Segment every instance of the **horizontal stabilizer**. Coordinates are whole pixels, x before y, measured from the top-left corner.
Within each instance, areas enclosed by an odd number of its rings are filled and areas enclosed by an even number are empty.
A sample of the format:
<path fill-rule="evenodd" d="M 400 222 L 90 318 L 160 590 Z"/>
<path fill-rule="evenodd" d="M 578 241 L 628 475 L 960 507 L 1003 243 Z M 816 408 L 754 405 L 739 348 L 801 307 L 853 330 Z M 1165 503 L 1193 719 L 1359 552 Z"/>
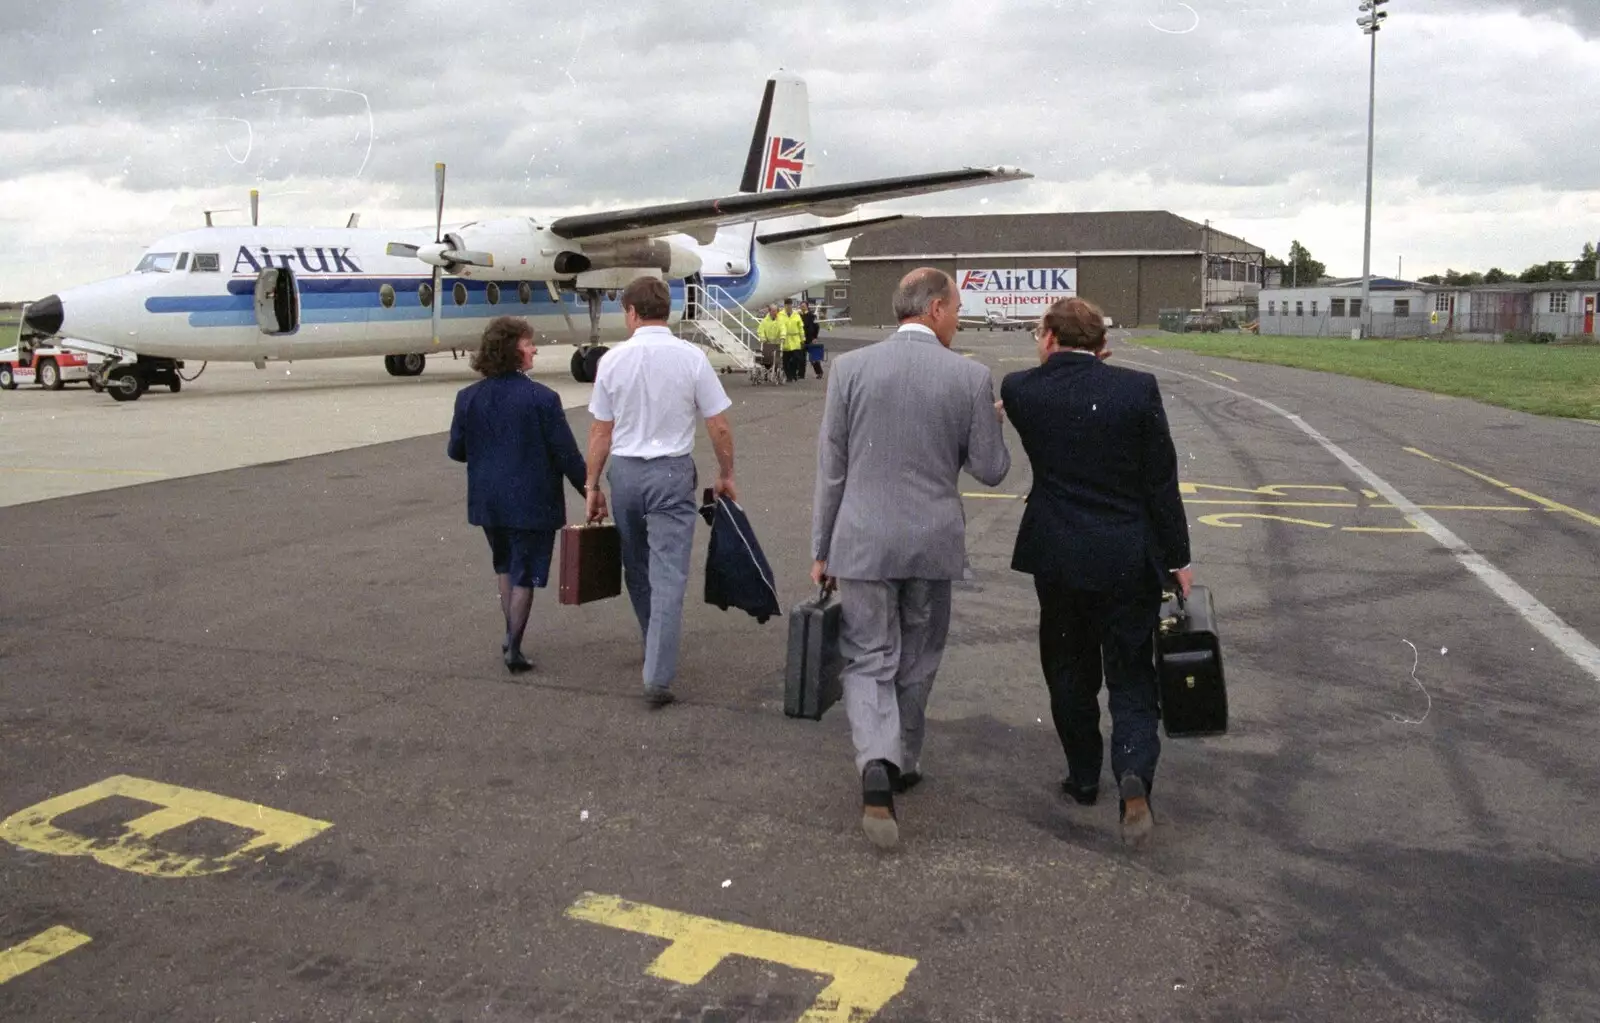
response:
<path fill-rule="evenodd" d="M 716 198 L 561 217 L 548 227 L 553 234 L 568 239 L 592 239 L 657 236 L 676 233 L 710 237 L 718 226 L 756 221 L 806 213 L 835 217 L 852 211 L 862 203 L 915 196 L 934 192 L 1032 178 L 1031 174 L 1013 167 L 965 169 L 749 194 L 743 193 Z"/>
<path fill-rule="evenodd" d="M 768 245 L 799 241 L 804 247 L 817 247 L 831 242 L 850 238 L 893 222 L 920 219 L 914 216 L 891 214 L 859 220 L 845 224 L 828 224 L 779 232 L 758 236 L 756 241 Z"/>

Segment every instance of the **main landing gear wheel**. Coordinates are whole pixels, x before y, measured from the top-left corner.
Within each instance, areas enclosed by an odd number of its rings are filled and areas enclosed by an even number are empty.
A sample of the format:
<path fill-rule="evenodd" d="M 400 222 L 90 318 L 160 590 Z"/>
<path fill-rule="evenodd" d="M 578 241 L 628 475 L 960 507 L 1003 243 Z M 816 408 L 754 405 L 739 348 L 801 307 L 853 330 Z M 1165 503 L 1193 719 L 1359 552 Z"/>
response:
<path fill-rule="evenodd" d="M 135 401 L 142 396 L 146 388 L 146 383 L 141 373 L 135 367 L 122 367 L 112 371 L 108 378 L 107 388 L 115 401 Z"/>
<path fill-rule="evenodd" d="M 576 381 L 582 383 L 593 383 L 596 377 L 600 361 L 608 349 L 602 345 L 578 349 L 573 354 L 570 364 L 571 373 Z"/>
<path fill-rule="evenodd" d="M 426 363 L 426 356 L 420 352 L 402 355 L 391 355 L 383 357 L 385 368 L 391 376 L 412 377 L 420 375 L 424 370 Z"/>

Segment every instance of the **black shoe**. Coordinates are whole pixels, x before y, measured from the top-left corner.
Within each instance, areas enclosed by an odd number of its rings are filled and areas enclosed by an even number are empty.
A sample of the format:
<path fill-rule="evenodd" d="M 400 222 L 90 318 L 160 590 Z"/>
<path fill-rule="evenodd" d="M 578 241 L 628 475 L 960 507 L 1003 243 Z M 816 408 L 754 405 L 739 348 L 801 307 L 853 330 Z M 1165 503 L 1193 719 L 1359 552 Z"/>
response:
<path fill-rule="evenodd" d="M 659 709 L 676 701 L 676 696 L 670 689 L 663 687 L 645 687 L 645 701 L 653 709 Z"/>
<path fill-rule="evenodd" d="M 893 848 L 898 843 L 898 826 L 894 806 L 890 764 L 883 760 L 875 760 L 867 763 L 862 776 L 862 827 L 869 840 L 876 846 L 883 849 Z"/>
<path fill-rule="evenodd" d="M 897 794 L 904 794 L 923 780 L 920 771 L 901 772 L 897 770 L 892 773 L 891 781 L 893 792 Z"/>
<path fill-rule="evenodd" d="M 520 651 L 512 651 L 508 649 L 504 655 L 504 662 L 507 670 L 513 674 L 520 674 L 532 670 L 534 666 Z"/>
<path fill-rule="evenodd" d="M 1069 796 L 1079 804 L 1085 806 L 1091 806 L 1096 804 L 1098 797 L 1098 784 L 1083 786 L 1068 778 L 1061 783 L 1061 790 L 1063 794 Z"/>
<path fill-rule="evenodd" d="M 1119 786 L 1121 807 L 1120 812 L 1122 837 L 1125 844 L 1134 847 L 1142 847 L 1148 843 L 1153 831 L 1154 821 L 1145 784 L 1137 775 L 1127 774 L 1121 779 Z"/>

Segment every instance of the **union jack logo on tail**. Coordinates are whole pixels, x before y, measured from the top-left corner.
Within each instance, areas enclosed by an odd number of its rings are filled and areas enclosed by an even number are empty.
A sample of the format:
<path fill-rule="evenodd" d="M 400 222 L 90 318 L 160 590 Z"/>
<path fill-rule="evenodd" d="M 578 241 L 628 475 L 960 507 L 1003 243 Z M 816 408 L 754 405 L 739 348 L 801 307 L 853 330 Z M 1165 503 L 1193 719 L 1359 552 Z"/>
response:
<path fill-rule="evenodd" d="M 772 136 L 768 141 L 767 161 L 763 182 L 763 191 L 796 189 L 800 187 L 805 157 L 805 142 Z"/>

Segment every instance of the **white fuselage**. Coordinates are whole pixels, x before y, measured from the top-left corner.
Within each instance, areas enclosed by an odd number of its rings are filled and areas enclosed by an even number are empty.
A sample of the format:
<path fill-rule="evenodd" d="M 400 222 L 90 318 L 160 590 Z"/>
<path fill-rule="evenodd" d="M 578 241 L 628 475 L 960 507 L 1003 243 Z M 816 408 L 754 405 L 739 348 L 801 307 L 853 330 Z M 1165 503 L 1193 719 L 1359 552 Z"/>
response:
<path fill-rule="evenodd" d="M 497 265 L 491 273 L 469 266 L 445 272 L 440 285 L 441 325 L 438 347 L 434 346 L 430 308 L 423 302 L 431 284 L 431 268 L 416 257 L 385 254 L 389 243 L 431 244 L 432 231 L 222 227 L 198 229 L 164 238 L 152 246 L 140 264 L 149 268 L 61 291 L 61 333 L 155 357 L 219 361 L 302 360 L 368 355 L 393 355 L 475 347 L 488 319 L 505 314 L 528 318 L 545 342 L 586 344 L 592 337 L 591 310 L 583 290 L 557 289 L 558 300 L 541 277 L 516 278 L 516 265 Z M 703 281 L 717 285 L 746 307 L 757 308 L 822 284 L 834 276 L 820 248 L 754 243 L 752 225 L 724 228 L 708 246 L 679 235 L 671 241 L 699 256 Z M 266 334 L 258 323 L 255 293 L 257 277 L 267 265 L 292 269 L 299 303 L 299 328 L 283 334 Z M 628 337 L 615 286 L 600 292 L 597 340 L 614 343 Z M 683 280 L 670 280 L 675 322 L 684 315 L 685 288 Z"/>

